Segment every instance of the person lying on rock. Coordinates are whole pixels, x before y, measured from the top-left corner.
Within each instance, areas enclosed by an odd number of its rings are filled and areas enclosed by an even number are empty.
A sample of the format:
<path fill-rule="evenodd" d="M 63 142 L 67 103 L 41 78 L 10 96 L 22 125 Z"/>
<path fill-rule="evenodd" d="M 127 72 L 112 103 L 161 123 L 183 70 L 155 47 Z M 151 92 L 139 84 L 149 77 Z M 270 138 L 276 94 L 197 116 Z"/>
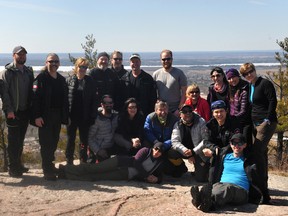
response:
<path fill-rule="evenodd" d="M 163 143 L 159 142 L 154 144 L 153 148 L 148 148 L 144 147 L 138 151 L 135 156 L 122 156 L 118 155 L 96 164 L 91 164 L 69 165 L 60 165 L 59 168 L 58 179 L 65 179 L 78 180 L 89 181 L 112 180 L 142 180 L 151 183 L 160 183 L 162 180 L 162 171 L 161 165 L 162 163 Z"/>

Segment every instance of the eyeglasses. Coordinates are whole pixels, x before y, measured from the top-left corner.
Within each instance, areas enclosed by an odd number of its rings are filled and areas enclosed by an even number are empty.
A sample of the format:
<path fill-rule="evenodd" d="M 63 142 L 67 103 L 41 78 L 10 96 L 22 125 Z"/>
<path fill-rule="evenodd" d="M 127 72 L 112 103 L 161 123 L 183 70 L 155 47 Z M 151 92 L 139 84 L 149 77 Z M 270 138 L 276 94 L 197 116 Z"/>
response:
<path fill-rule="evenodd" d="M 58 64 L 59 62 L 59 60 L 52 60 L 48 61 L 50 64 Z"/>
<path fill-rule="evenodd" d="M 215 74 L 217 75 L 211 75 L 211 78 L 218 78 L 222 75 L 219 74 Z"/>
<path fill-rule="evenodd" d="M 201 92 L 199 91 L 191 91 L 188 93 L 193 94 L 197 94 Z"/>
<path fill-rule="evenodd" d="M 128 105 L 128 109 L 137 109 L 137 106 L 131 106 L 129 107 Z"/>
<path fill-rule="evenodd" d="M 88 69 L 88 67 L 83 65 L 77 67 L 79 67 L 79 69 L 84 69 L 84 70 Z"/>
<path fill-rule="evenodd" d="M 159 151 L 161 154 L 161 149 L 159 147 L 155 147 L 154 150 Z"/>
<path fill-rule="evenodd" d="M 255 71 L 252 69 L 246 73 L 242 73 L 243 78 L 244 77 L 248 76 L 248 75 L 253 73 Z"/>
<path fill-rule="evenodd" d="M 162 60 L 163 62 L 168 61 L 169 61 L 173 58 L 170 57 L 168 58 L 163 58 Z"/>
<path fill-rule="evenodd" d="M 120 58 L 113 58 L 114 61 L 122 61 L 124 59 Z"/>
<path fill-rule="evenodd" d="M 105 102 L 104 100 L 103 104 L 106 105 L 112 105 L 114 103 L 112 102 Z"/>
<path fill-rule="evenodd" d="M 185 109 L 180 112 L 184 114 L 189 114 L 193 112 L 193 111 L 189 109 Z"/>

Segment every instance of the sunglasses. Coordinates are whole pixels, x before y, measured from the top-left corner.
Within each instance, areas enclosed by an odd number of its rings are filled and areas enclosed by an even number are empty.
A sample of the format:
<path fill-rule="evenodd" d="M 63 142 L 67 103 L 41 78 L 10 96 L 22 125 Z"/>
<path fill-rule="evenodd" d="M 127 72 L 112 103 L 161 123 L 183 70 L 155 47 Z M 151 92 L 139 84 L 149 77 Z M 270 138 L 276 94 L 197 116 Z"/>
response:
<path fill-rule="evenodd" d="M 188 93 L 193 94 L 197 94 L 201 92 L 199 91 L 191 91 Z"/>
<path fill-rule="evenodd" d="M 88 69 L 88 67 L 86 66 L 81 65 L 83 66 L 79 66 L 79 69 L 84 69 L 84 70 Z"/>
<path fill-rule="evenodd" d="M 113 58 L 114 61 L 122 61 L 124 59 L 120 58 Z"/>
<path fill-rule="evenodd" d="M 103 102 L 104 105 L 112 105 L 114 103 L 112 102 Z"/>
<path fill-rule="evenodd" d="M 211 78 L 218 78 L 222 75 L 219 74 L 215 74 L 217 75 L 211 75 Z"/>
<path fill-rule="evenodd" d="M 230 143 L 234 146 L 238 146 L 237 145 L 240 147 L 244 145 L 244 143 L 240 142 L 232 142 Z"/>
<path fill-rule="evenodd" d="M 182 110 L 181 113 L 186 114 L 188 114 L 189 112 L 189 114 L 193 112 L 191 109 L 184 109 L 186 110 Z"/>
<path fill-rule="evenodd" d="M 248 76 L 248 75 L 253 73 L 255 71 L 253 69 L 247 72 L 248 73 L 243 73 L 242 76 L 244 77 Z"/>
<path fill-rule="evenodd" d="M 168 61 L 169 61 L 173 58 L 163 58 L 162 60 L 163 62 Z"/>
<path fill-rule="evenodd" d="M 59 60 L 52 60 L 48 61 L 50 64 L 58 64 L 59 62 Z"/>
<path fill-rule="evenodd" d="M 137 106 L 131 106 L 129 107 L 128 105 L 128 109 L 137 109 Z"/>

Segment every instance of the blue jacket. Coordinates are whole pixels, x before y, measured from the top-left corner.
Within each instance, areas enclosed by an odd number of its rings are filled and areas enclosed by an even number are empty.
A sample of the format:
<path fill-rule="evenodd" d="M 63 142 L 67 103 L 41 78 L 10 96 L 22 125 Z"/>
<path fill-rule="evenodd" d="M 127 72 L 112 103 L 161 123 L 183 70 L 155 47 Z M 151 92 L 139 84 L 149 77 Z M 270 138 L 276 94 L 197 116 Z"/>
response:
<path fill-rule="evenodd" d="M 167 118 L 165 126 L 164 124 L 163 126 L 159 121 L 155 112 L 149 114 L 146 118 L 146 120 L 144 126 L 144 130 L 146 138 L 150 143 L 154 144 L 158 142 L 163 142 L 164 146 L 164 150 L 166 151 L 170 149 L 172 144 L 171 140 L 171 136 L 174 125 L 178 120 L 178 118 L 174 115 L 170 113 L 169 112 Z"/>

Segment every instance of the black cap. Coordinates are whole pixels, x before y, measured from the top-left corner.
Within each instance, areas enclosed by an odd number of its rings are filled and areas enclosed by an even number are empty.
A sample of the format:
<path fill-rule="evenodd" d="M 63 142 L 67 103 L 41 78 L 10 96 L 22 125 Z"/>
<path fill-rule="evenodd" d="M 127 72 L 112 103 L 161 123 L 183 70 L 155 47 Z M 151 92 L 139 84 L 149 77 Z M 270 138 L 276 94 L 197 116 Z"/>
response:
<path fill-rule="evenodd" d="M 162 154 L 164 151 L 164 144 L 162 142 L 158 142 L 154 144 L 153 148 L 155 148 L 159 149 L 159 150 Z"/>
<path fill-rule="evenodd" d="M 27 52 L 25 48 L 21 46 L 16 46 L 13 50 L 13 54 L 17 53 L 15 54 L 17 54 L 21 52 L 22 51 L 24 51 L 27 55 Z"/>
<path fill-rule="evenodd" d="M 244 136 L 242 135 L 244 134 L 238 133 L 237 133 L 233 135 L 230 140 L 232 144 L 238 144 L 240 146 L 246 143 L 246 140 Z"/>

